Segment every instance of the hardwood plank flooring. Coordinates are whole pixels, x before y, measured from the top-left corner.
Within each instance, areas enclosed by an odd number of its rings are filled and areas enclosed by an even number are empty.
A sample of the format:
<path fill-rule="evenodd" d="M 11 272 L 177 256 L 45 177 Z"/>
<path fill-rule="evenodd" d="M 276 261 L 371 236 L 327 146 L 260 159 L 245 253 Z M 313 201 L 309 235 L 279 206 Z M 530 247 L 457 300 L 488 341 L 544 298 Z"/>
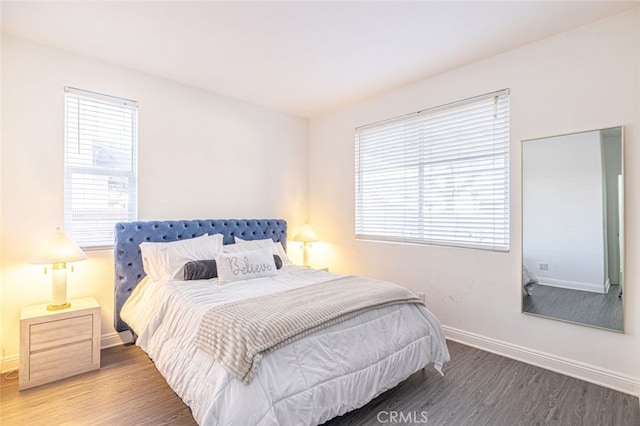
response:
<path fill-rule="evenodd" d="M 453 342 L 448 342 L 452 360 L 444 369 L 445 376 L 441 377 L 431 368 L 418 372 L 394 388 L 381 395 L 362 408 L 330 421 L 325 425 L 358 425 L 379 424 L 378 413 L 391 410 L 407 413 L 417 413 L 412 417 L 418 421 L 404 424 L 419 424 L 422 411 L 426 413 L 428 425 L 476 426 L 549 425 L 574 426 L 640 426 L 640 408 L 638 398 L 540 368 Z M 382 421 L 387 419 L 383 413 Z"/>
<path fill-rule="evenodd" d="M 118 346 L 101 351 L 101 369 L 48 384 L 19 392 L 17 388 L 18 380 L 7 380 L 3 374 L 0 392 L 0 426 L 16 425 L 122 426 L 135 425 L 197 425 L 189 410 L 171 389 L 144 352 L 140 348 L 133 346 Z"/>
<path fill-rule="evenodd" d="M 396 413 L 396 424 L 413 424 L 469 426 L 555 425 L 568 426 L 640 426 L 640 408 L 638 398 L 453 342 L 448 342 L 452 360 L 445 368 L 445 377 L 440 376 L 432 367 L 419 372 L 359 409 L 327 422 L 327 426 L 393 424 L 389 418 Z M 21 392 L 17 391 L 17 381 L 2 377 L 0 393 L 0 425 L 119 425 L 196 425 L 188 409 L 169 387 L 143 351 L 133 346 L 119 346 L 102 351 L 102 369 Z"/>

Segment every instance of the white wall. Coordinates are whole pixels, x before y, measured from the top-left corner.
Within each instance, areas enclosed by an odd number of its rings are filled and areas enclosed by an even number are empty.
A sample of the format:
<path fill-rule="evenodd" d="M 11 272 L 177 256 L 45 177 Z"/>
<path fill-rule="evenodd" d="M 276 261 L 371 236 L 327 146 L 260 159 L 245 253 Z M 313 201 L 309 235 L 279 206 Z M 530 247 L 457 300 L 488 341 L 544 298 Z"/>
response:
<path fill-rule="evenodd" d="M 5 354 L 3 350 L 4 346 L 3 318 L 3 285 L 2 262 L 1 262 L 3 250 L 2 237 L 3 234 L 2 229 L 3 204 L 2 197 L 2 174 L 0 171 L 0 357 L 2 357 L 0 368 L 0 374 L 3 370 Z M 2 126 L 2 91 L 3 85 L 0 84 L 0 126 Z M 3 142 L 2 133 L 0 130 L 0 167 L 2 164 Z M 2 82 L 2 56 L 0 53 L 0 83 Z M 1 53 L 3 42 L 3 35 L 0 31 L 0 51 Z M 1 18 L 1 10 L 0 12 L 0 20 Z"/>
<path fill-rule="evenodd" d="M 601 293 L 606 292 L 605 266 L 603 170 L 600 135 L 599 130 L 581 133 L 533 140 L 524 142 L 522 147 L 523 229 L 523 262 L 530 272 L 537 277 L 540 284 Z M 548 269 L 544 270 L 539 267 L 540 262 L 546 264 Z"/>
<path fill-rule="evenodd" d="M 310 221 L 325 244 L 324 260 L 337 272 L 363 274 L 400 283 L 415 291 L 425 291 L 428 305 L 446 327 L 448 335 L 505 354 L 640 394 L 640 291 L 640 263 L 634 260 L 640 258 L 640 203 L 637 189 L 640 183 L 640 154 L 640 66 L 640 8 L 630 12 L 505 53 L 358 103 L 310 121 Z M 511 88 L 511 249 L 509 253 L 358 241 L 354 240 L 354 127 L 504 88 Z M 521 314 L 521 186 L 520 145 L 522 140 L 608 127 L 625 124 L 626 158 L 626 249 L 625 334 L 620 334 Z"/>
<path fill-rule="evenodd" d="M 22 306 L 50 301 L 50 275 L 43 275 L 41 267 L 27 264 L 27 260 L 42 238 L 63 222 L 63 86 L 70 86 L 137 100 L 139 104 L 139 216 L 140 220 L 163 219 L 277 217 L 287 219 L 292 233 L 305 221 L 307 212 L 307 150 L 308 124 L 306 120 L 252 105 L 23 40 L 4 36 L 2 48 L 2 155 L 1 160 L 2 240 L 2 288 L 1 313 L 3 344 L 7 357 L 14 360 L 18 353 L 19 311 Z M 89 252 L 89 261 L 76 263 L 76 272 L 69 274 L 69 297 L 95 296 L 102 307 L 102 338 L 113 333 L 113 258 L 111 250 Z"/>

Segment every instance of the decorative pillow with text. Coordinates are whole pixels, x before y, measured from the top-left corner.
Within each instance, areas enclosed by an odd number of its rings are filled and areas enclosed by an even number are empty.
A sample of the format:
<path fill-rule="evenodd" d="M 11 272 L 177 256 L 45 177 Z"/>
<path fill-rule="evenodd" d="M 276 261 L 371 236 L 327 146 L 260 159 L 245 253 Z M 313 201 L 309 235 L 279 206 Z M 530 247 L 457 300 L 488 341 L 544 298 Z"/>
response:
<path fill-rule="evenodd" d="M 272 247 L 267 247 L 261 249 L 236 253 L 220 253 L 215 255 L 216 265 L 217 263 L 218 282 L 221 284 L 261 277 L 272 276 L 278 273 L 274 259 Z"/>

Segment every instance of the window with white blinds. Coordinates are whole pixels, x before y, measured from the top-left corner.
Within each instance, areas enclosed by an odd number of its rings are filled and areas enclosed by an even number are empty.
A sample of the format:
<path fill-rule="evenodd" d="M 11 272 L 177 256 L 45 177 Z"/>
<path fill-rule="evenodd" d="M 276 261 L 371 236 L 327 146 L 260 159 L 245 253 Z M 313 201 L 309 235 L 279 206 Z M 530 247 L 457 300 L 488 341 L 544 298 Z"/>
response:
<path fill-rule="evenodd" d="M 84 248 L 94 248 L 112 246 L 114 241 L 114 226 L 116 222 L 137 220 L 137 102 L 67 87 L 65 91 L 64 161 L 65 167 L 65 229 L 78 245 Z"/>
<path fill-rule="evenodd" d="M 355 169 L 356 238 L 400 242 L 466 247 L 502 251 L 509 251 L 509 89 L 497 92 L 357 128 L 355 138 Z"/>

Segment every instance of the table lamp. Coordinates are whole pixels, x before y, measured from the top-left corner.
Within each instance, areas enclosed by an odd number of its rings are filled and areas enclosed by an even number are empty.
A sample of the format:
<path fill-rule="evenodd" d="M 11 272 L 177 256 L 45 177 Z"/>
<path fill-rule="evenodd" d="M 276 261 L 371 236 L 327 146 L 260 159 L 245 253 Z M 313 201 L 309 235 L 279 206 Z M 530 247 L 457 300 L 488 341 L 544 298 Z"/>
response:
<path fill-rule="evenodd" d="M 29 263 L 36 264 L 52 264 L 52 303 L 47 306 L 47 310 L 53 310 L 66 309 L 72 305 L 67 300 L 67 263 L 88 259 L 86 255 L 72 240 L 67 234 L 58 227 L 54 233 L 50 234 L 39 249 L 34 254 L 29 261 Z"/>
<path fill-rule="evenodd" d="M 308 253 L 308 249 L 311 243 L 319 241 L 317 236 L 311 226 L 305 223 L 298 232 L 293 239 L 293 241 L 302 243 L 303 255 L 303 266 L 309 267 Z"/>

